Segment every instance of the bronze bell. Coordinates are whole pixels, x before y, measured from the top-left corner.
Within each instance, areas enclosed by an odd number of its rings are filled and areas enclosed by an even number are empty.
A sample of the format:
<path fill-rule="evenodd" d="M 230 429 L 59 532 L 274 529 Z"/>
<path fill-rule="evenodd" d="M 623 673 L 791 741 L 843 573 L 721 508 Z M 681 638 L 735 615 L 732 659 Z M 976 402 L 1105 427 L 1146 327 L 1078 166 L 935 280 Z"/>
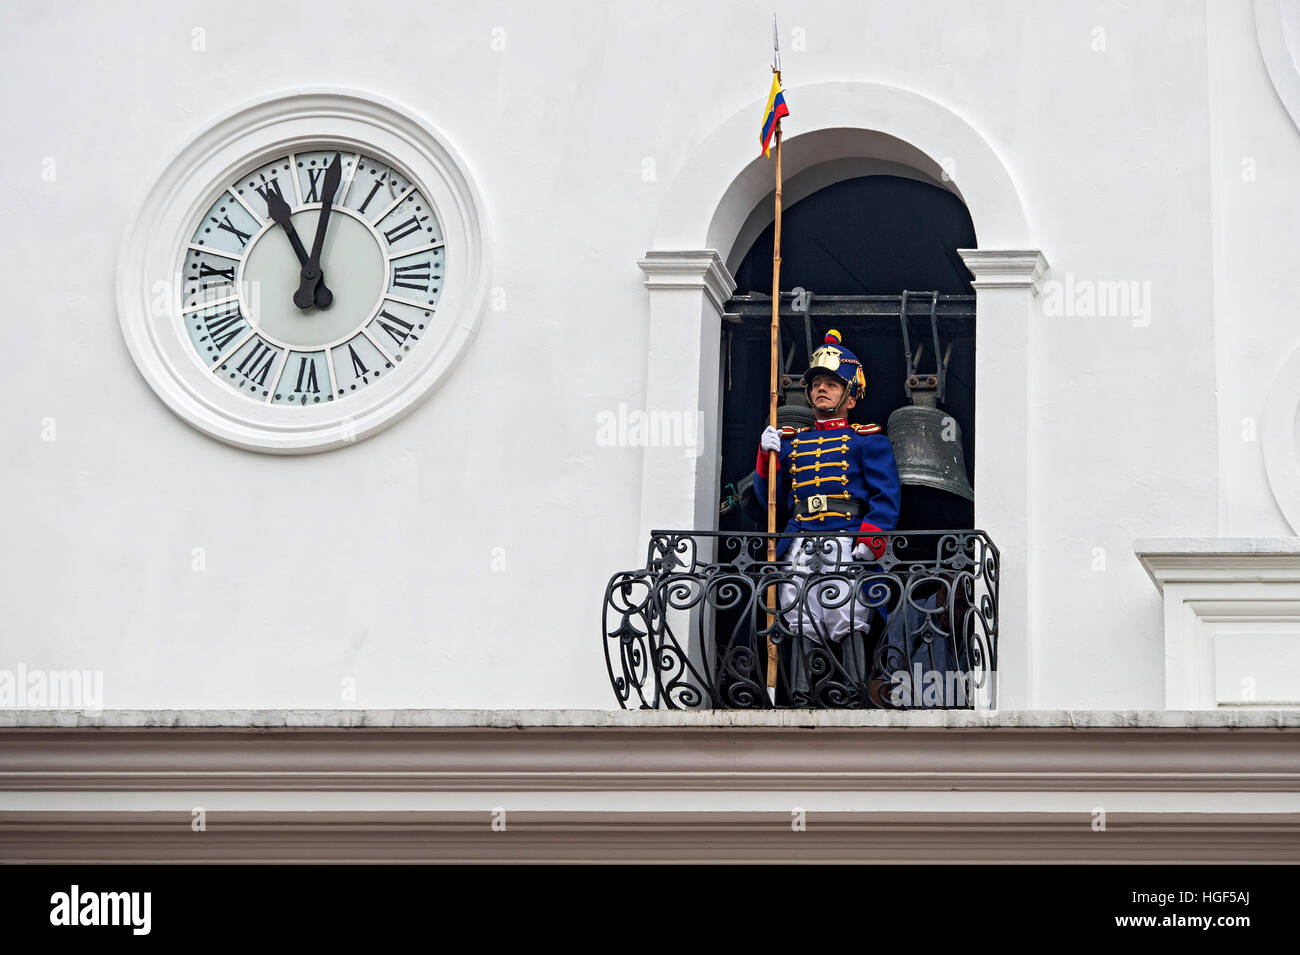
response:
<path fill-rule="evenodd" d="M 890 416 L 887 423 L 887 433 L 893 447 L 901 484 L 923 486 L 955 494 L 969 501 L 974 497 L 966 470 L 960 426 L 954 418 L 938 408 L 936 393 L 922 393 L 913 394 L 913 405 L 898 408 Z"/>
<path fill-rule="evenodd" d="M 901 315 L 907 370 L 906 392 L 912 403 L 897 409 L 889 416 L 886 429 L 893 448 L 901 484 L 933 488 L 973 501 L 974 494 L 967 474 L 960 425 L 956 420 L 938 407 L 943 397 L 951 343 L 935 375 L 917 375 L 924 346 L 919 346 L 914 359 L 910 346 L 906 313 L 909 292 L 903 292 Z M 932 291 L 930 317 L 936 359 L 939 353 L 936 311 L 938 294 Z"/>

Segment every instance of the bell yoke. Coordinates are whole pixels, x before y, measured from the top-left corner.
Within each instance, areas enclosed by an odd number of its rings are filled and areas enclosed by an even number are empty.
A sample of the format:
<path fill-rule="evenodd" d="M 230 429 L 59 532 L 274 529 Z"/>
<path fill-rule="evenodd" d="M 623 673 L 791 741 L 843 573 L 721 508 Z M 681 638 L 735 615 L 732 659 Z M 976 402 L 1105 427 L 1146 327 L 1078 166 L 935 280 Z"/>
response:
<path fill-rule="evenodd" d="M 786 500 L 792 514 L 785 533 L 833 533 L 857 529 L 854 558 L 880 557 L 886 547 L 880 533 L 895 529 L 900 503 L 899 479 L 891 443 L 878 424 L 850 424 L 846 415 L 866 393 L 866 380 L 861 361 L 843 345 L 839 331 L 832 330 L 826 334 L 824 345 L 812 354 L 810 366 L 803 376 L 804 386 L 818 419 L 811 427 L 766 428 L 757 459 L 755 491 L 760 501 L 767 497 L 769 451 L 776 450 L 778 478 L 788 489 Z M 777 557 L 783 556 L 792 541 L 789 537 L 778 542 Z"/>

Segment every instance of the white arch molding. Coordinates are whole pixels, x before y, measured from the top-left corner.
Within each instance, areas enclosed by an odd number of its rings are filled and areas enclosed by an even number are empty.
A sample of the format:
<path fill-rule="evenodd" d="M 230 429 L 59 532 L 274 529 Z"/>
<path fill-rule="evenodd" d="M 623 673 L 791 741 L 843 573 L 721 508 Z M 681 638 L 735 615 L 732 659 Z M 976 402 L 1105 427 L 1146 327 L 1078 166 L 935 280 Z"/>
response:
<path fill-rule="evenodd" d="M 947 107 L 906 89 L 868 82 L 838 81 L 786 88 L 793 112 L 783 143 L 783 175 L 786 181 L 828 163 L 839 163 L 849 176 L 856 159 L 901 164 L 945 185 L 965 202 L 973 220 L 980 249 L 958 250 L 975 277 L 979 344 L 976 355 L 976 525 L 990 533 L 1001 553 L 999 624 L 999 701 L 1004 708 L 1033 708 L 1029 461 L 1035 424 L 1031 415 L 1030 334 L 1036 294 L 1048 264 L 1031 237 L 1021 197 L 1005 164 L 977 130 Z M 641 497 L 640 550 L 651 528 L 715 529 L 717 521 L 722 378 L 719 358 L 722 306 L 736 286 L 725 265 L 742 236 L 753 230 L 753 211 L 773 193 L 772 161 L 757 157 L 755 124 L 765 101 L 753 100 L 704 137 L 670 187 L 652 247 L 639 262 L 650 297 L 646 405 L 648 411 L 699 411 L 699 445 L 710 453 L 684 457 L 679 449 L 646 448 Z"/>
<path fill-rule="evenodd" d="M 1300 346 L 1288 356 L 1275 378 L 1266 400 L 1262 425 L 1262 440 L 1266 475 L 1272 494 L 1293 534 L 1300 534 L 1300 444 L 1296 440 L 1297 418 L 1300 414 Z M 1271 82 L 1294 125 L 1300 129 L 1300 0 L 1254 0 L 1257 41 Z"/>
<path fill-rule="evenodd" d="M 1255 0 L 1254 9 L 1257 42 L 1271 82 L 1295 126 L 1300 129 L 1300 0 Z"/>
<path fill-rule="evenodd" d="M 131 355 L 145 380 L 176 415 L 205 434 L 245 450 L 284 454 L 316 452 L 351 444 L 386 428 L 414 409 L 445 377 L 472 338 L 486 302 L 490 270 L 488 223 L 483 201 L 464 161 L 445 138 L 409 107 L 348 89 L 286 90 L 245 104 L 185 144 L 160 172 L 125 230 L 117 265 L 117 300 L 120 325 Z M 177 256 L 213 191 L 249 166 L 251 157 L 269 157 L 318 142 L 340 143 L 381 158 L 407 173 L 436 208 L 447 246 L 445 287 L 437 309 L 451 318 L 441 338 L 423 341 L 403 364 L 401 373 L 370 385 L 366 394 L 319 406 L 286 408 L 252 401 L 217 384 L 195 358 L 182 326 L 169 311 L 156 314 L 157 283 L 179 287 Z"/>
<path fill-rule="evenodd" d="M 1300 534 L 1300 442 L 1296 441 L 1297 418 L 1300 414 L 1300 346 L 1287 357 L 1274 379 L 1265 403 L 1262 426 L 1262 442 L 1266 476 L 1271 492 L 1293 534 Z M 1257 42 L 1270 80 L 1293 124 L 1300 130 L 1300 0 L 1255 0 L 1254 9 Z"/>
<path fill-rule="evenodd" d="M 1265 403 L 1262 425 L 1262 441 L 1266 476 L 1273 495 L 1293 534 L 1300 534 L 1300 445 L 1297 441 L 1297 420 L 1300 415 L 1300 347 L 1296 347 L 1289 355 L 1275 376 Z"/>

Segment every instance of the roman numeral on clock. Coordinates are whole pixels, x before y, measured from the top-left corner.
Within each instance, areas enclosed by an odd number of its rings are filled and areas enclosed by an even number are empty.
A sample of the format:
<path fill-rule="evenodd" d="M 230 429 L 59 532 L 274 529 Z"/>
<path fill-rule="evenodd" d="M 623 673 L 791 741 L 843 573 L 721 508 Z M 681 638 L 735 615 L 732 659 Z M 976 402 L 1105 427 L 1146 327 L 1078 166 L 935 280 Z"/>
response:
<path fill-rule="evenodd" d="M 245 233 L 234 227 L 230 221 L 229 216 L 225 216 L 222 220 L 217 220 L 214 216 L 212 221 L 217 224 L 219 229 L 229 232 L 234 235 L 242 246 L 247 243 L 252 233 Z"/>
<path fill-rule="evenodd" d="M 385 231 L 384 235 L 387 241 L 390 245 L 416 232 L 421 228 L 420 221 L 414 214 L 411 218 L 389 230 Z"/>
<path fill-rule="evenodd" d="M 310 190 L 308 194 L 304 199 L 304 202 L 314 202 L 323 201 L 319 194 L 319 188 L 322 183 L 324 175 L 327 170 L 324 168 L 308 168 L 307 172 L 309 179 Z"/>
<path fill-rule="evenodd" d="M 204 324 L 209 336 L 219 352 L 224 351 L 240 332 L 242 327 L 242 317 L 237 304 L 229 306 L 224 310 L 210 314 L 204 320 Z"/>
<path fill-rule="evenodd" d="M 406 339 L 412 335 L 413 325 L 392 314 L 385 310 L 381 312 L 377 320 L 380 326 L 394 341 L 399 346 L 405 343 Z M 389 321 L 401 327 L 402 331 L 394 327 Z"/>
<path fill-rule="evenodd" d="M 283 199 L 283 193 L 277 178 L 273 178 L 262 185 L 254 187 L 265 202 L 269 193 L 273 191 L 276 195 Z"/>
<path fill-rule="evenodd" d="M 316 394 L 320 391 L 317 381 L 315 361 L 307 357 L 301 357 L 295 390 L 298 392 L 309 391 Z M 306 388 L 304 388 L 304 374 L 306 378 Z"/>
<path fill-rule="evenodd" d="M 369 204 L 381 187 L 383 183 L 383 178 L 377 180 L 367 196 L 358 209 L 360 213 L 365 214 L 367 208 Z"/>
<path fill-rule="evenodd" d="M 394 286 L 408 288 L 422 291 L 427 288 L 432 275 L 430 263 L 426 262 L 403 266 L 394 266 Z"/>
<path fill-rule="evenodd" d="M 205 286 L 222 282 L 234 283 L 235 279 L 235 265 L 225 269 L 214 269 L 205 262 L 200 262 L 198 278 Z"/>
<path fill-rule="evenodd" d="M 275 358 L 275 350 L 260 339 L 256 339 L 252 350 L 248 353 L 237 367 L 237 371 L 245 375 L 247 379 L 256 381 L 260 385 L 265 385 L 267 375 Z"/>
<path fill-rule="evenodd" d="M 357 377 L 362 377 L 369 372 L 357 354 L 353 347 L 349 343 L 348 348 L 351 356 L 354 374 Z"/>

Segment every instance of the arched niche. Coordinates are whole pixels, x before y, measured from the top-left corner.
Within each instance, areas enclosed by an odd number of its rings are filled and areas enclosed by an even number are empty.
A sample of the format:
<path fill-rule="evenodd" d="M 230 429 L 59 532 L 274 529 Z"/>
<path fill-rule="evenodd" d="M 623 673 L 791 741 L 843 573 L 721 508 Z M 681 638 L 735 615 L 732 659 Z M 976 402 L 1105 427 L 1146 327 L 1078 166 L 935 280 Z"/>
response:
<path fill-rule="evenodd" d="M 999 698 L 1005 707 L 1032 707 L 1031 500 L 1029 473 L 1032 449 L 1031 319 L 1037 310 L 1034 300 L 1047 264 L 1034 239 L 1012 173 L 986 138 L 956 112 L 918 93 L 877 83 L 838 81 L 786 87 L 792 115 L 784 122 L 783 181 L 814 189 L 820 175 L 840 175 L 881 162 L 905 166 L 916 176 L 942 183 L 965 203 L 974 223 L 979 248 L 958 250 L 973 276 L 980 341 L 976 373 L 979 394 L 975 524 L 989 533 L 1001 551 Z M 765 100 L 754 99 L 729 116 L 703 138 L 669 186 L 651 248 L 638 262 L 649 294 L 646 411 L 698 414 L 697 446 L 691 455 L 678 448 L 646 448 L 641 495 L 641 539 L 629 545 L 642 548 L 650 528 L 710 529 L 717 526 L 722 370 L 720 335 L 723 310 L 736 285 L 726 263 L 744 252 L 743 235 L 764 227 L 762 210 L 774 188 L 773 161 L 758 156 L 757 126 Z"/>
<path fill-rule="evenodd" d="M 832 328 L 862 363 L 868 388 L 847 416 L 856 424 L 878 424 L 894 435 L 894 413 L 911 404 L 906 386 L 909 369 L 900 313 L 908 291 L 908 339 L 919 374 L 935 373 L 945 357 L 940 410 L 957 424 L 956 442 L 938 447 L 938 453 L 959 452 L 967 483 L 974 477 L 976 323 L 971 273 L 956 250 L 975 246 L 974 224 L 962 199 L 944 183 L 898 163 L 837 161 L 809 168 L 800 177 L 818 188 L 791 190 L 800 198 L 784 200 L 781 254 L 783 393 L 782 424 L 801 423 L 803 398 L 797 376 Z M 758 230 L 743 228 L 731 257 L 737 286 L 722 331 L 724 370 L 720 479 L 725 503 L 720 509 L 720 531 L 764 531 L 765 509 L 750 490 L 754 467 L 752 437 L 766 425 L 774 225 L 769 221 Z M 905 481 L 897 527 L 914 531 L 973 527 L 973 504 L 967 496 Z M 772 209 L 764 205 L 750 221 L 770 220 Z M 937 348 L 929 319 L 932 304 L 936 312 Z M 778 501 L 778 524 L 786 522 L 784 501 Z M 743 255 L 735 254 L 754 235 Z M 954 488 L 964 483 L 954 474 Z M 799 307 L 791 298 L 799 290 Z"/>

